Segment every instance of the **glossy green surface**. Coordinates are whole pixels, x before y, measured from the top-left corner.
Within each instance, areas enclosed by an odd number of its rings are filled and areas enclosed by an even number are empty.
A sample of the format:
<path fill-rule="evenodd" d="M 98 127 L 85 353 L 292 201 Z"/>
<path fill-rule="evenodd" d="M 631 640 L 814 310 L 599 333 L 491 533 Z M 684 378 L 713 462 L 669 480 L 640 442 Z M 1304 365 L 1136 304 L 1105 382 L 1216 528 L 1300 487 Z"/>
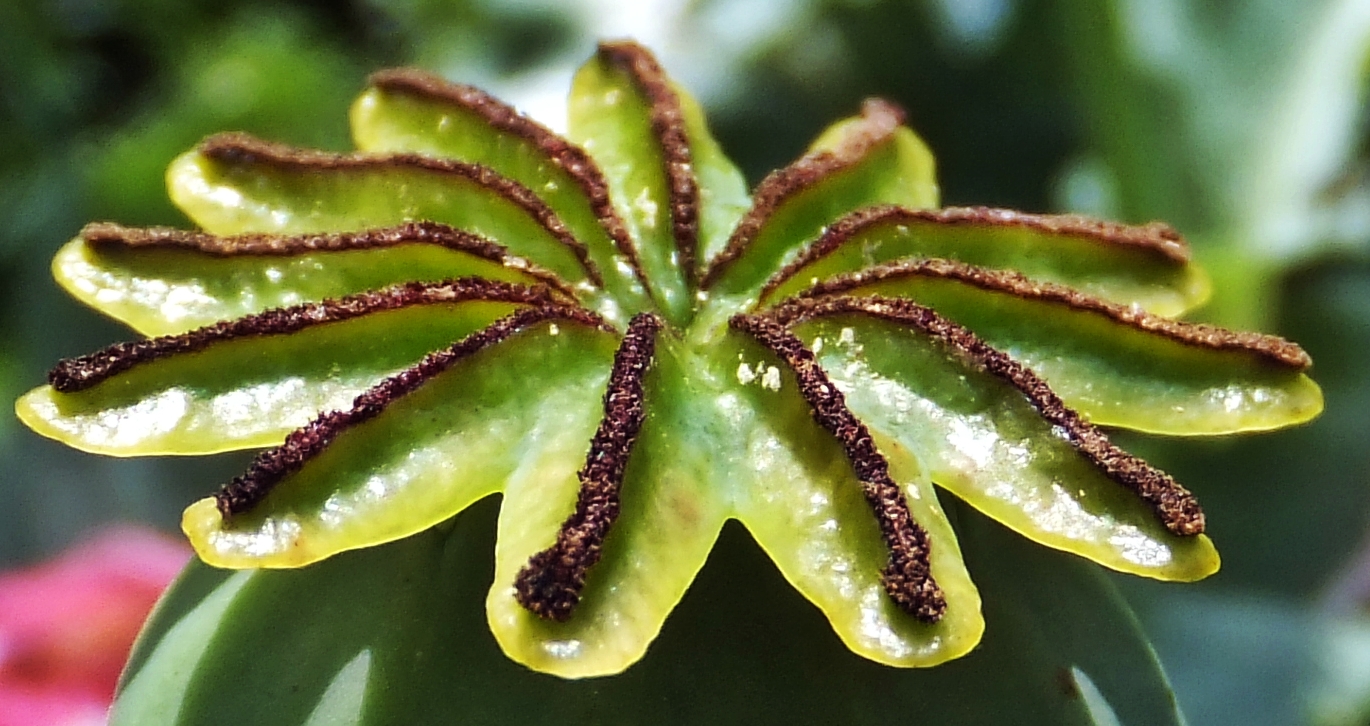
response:
<path fill-rule="evenodd" d="M 1164 580 L 1197 580 L 1218 570 L 1219 558 L 1207 536 L 1181 537 L 1169 533 L 1140 499 L 1116 483 L 1082 456 L 1043 419 L 1018 390 L 987 373 L 970 368 L 957 356 L 904 327 L 862 316 L 834 316 L 797 325 L 796 333 L 816 350 L 817 357 L 854 412 L 873 429 L 903 444 L 928 470 L 933 480 L 991 517 L 1039 543 L 1072 552 L 1117 570 Z"/>
<path fill-rule="evenodd" d="M 939 198 L 932 153 L 912 131 L 900 126 L 889 138 L 875 145 L 863 156 L 784 199 L 768 217 L 743 254 L 733 261 L 711 289 L 711 293 L 726 296 L 755 295 L 770 276 L 779 270 L 809 242 L 818 237 L 827 226 L 849 212 L 874 205 L 895 204 L 914 209 L 937 207 Z M 854 119 L 847 119 L 829 129 L 812 148 L 819 150 L 842 141 L 845 134 L 862 132 Z"/>
<path fill-rule="evenodd" d="M 960 511 L 963 546 L 984 594 L 988 627 L 983 644 L 966 657 L 935 669 L 891 669 L 854 656 L 824 626 L 821 615 L 794 593 L 740 527 L 726 526 L 709 562 L 641 663 L 613 679 L 565 680 L 533 672 L 505 658 L 486 626 L 481 610 L 491 581 L 496 502 L 487 499 L 451 521 L 399 542 L 348 553 L 300 570 L 223 571 L 193 563 L 167 594 L 135 648 L 110 720 L 114 726 L 251 724 L 292 726 L 327 713 L 330 723 L 372 725 L 437 723 L 682 724 L 830 723 L 850 724 L 965 723 L 1012 726 L 1109 724 L 1096 715 L 1106 709 L 1123 723 L 1165 726 L 1181 723 L 1166 680 L 1127 609 L 1099 574 L 1075 559 L 1035 547 L 967 510 Z"/>
<path fill-rule="evenodd" d="M 221 340 L 198 352 L 168 356 L 133 368 L 82 391 L 62 393 L 43 385 L 20 398 L 15 411 L 31 429 L 81 450 L 119 456 L 210 453 L 279 444 L 290 431 L 308 423 L 321 411 L 346 410 L 357 395 L 386 377 L 415 364 L 424 355 L 480 329 L 515 309 L 511 303 L 470 302 L 413 306 L 316 326 L 288 335 L 257 336 Z"/>
<path fill-rule="evenodd" d="M 741 172 L 726 155 L 710 131 L 702 108 L 696 99 L 682 88 L 674 87 L 681 106 L 686 133 L 690 145 L 692 168 L 698 180 L 700 196 L 698 265 L 702 267 L 706 262 L 723 249 L 736 224 L 751 206 L 746 180 Z"/>
<path fill-rule="evenodd" d="M 591 258 L 605 277 L 607 288 L 624 307 L 624 319 L 648 307 L 640 282 L 595 215 L 584 189 L 531 140 L 492 127 L 484 117 L 457 104 L 400 92 L 390 92 L 374 86 L 364 91 L 352 106 L 350 116 L 352 134 L 358 149 L 369 152 L 412 152 L 482 164 L 536 192 L 578 238 L 588 246 Z"/>
<path fill-rule="evenodd" d="M 656 302 L 667 319 L 677 324 L 687 322 L 692 301 L 687 288 L 687 272 L 682 268 L 672 226 L 670 198 L 663 151 L 651 126 L 650 103 L 631 75 L 597 56 L 585 64 L 575 76 L 568 105 L 568 138 L 581 146 L 594 157 L 607 178 L 615 205 L 636 240 L 641 264 Z"/>
<path fill-rule="evenodd" d="M 984 627 L 980 612 L 980 596 L 965 569 L 955 535 L 945 517 L 927 475 L 906 449 L 888 438 L 877 438 L 877 444 L 890 462 L 890 476 L 900 485 L 913 518 L 930 534 L 932 574 L 947 599 L 947 612 L 937 624 L 924 624 L 897 608 L 885 593 L 879 575 L 889 555 L 851 465 L 833 437 L 812 420 L 807 403 L 798 394 L 793 373 L 777 368 L 763 348 L 748 342 L 720 355 L 724 375 L 740 386 L 720 400 L 737 431 L 716 441 L 715 451 L 727 456 L 738 517 L 789 582 L 822 610 L 841 639 L 854 652 L 888 665 L 929 666 L 963 655 L 978 643 Z M 749 364 L 754 368 L 750 377 L 741 368 Z"/>
<path fill-rule="evenodd" d="M 729 391 L 736 367 L 700 358 L 667 340 L 646 384 L 650 410 L 623 484 L 623 509 L 573 618 L 563 624 L 540 620 L 514 601 L 512 582 L 530 556 L 550 545 L 574 506 L 578 485 L 575 475 L 596 422 L 605 358 L 584 355 L 587 344 L 563 325 L 558 335 L 503 343 L 496 359 L 488 350 L 388 408 L 381 417 L 340 434 L 334 446 L 285 480 L 253 511 L 224 524 L 211 498 L 188 509 L 183 526 L 205 562 L 225 567 L 296 567 L 349 549 L 409 535 L 435 513 L 452 514 L 483 495 L 503 491 L 495 579 L 487 604 L 491 629 L 508 656 L 541 672 L 577 677 L 617 673 L 640 658 L 705 561 L 724 521 L 734 515 L 746 525 L 797 589 L 817 605 L 852 651 L 891 666 L 930 666 L 965 654 L 978 642 L 983 629 L 978 595 L 961 562 L 955 539 L 928 481 L 911 457 L 890 441 L 894 476 L 904 484 L 913 515 L 934 537 L 933 572 L 948 598 L 948 615 L 935 625 L 925 625 L 898 610 L 884 593 L 878 575 L 888 555 L 842 449 L 808 418 L 806 402 L 758 381 L 739 393 Z M 556 371 L 556 392 L 535 397 L 509 380 L 527 369 Z M 442 401 L 461 401 L 454 412 L 434 415 Z M 495 421 L 481 431 L 478 420 Z"/>
<path fill-rule="evenodd" d="M 1134 305 L 1161 316 L 1177 316 L 1202 304 L 1210 294 L 1208 276 L 1196 265 L 1179 263 L 1142 248 L 1101 242 L 1087 237 L 1048 233 L 1023 227 L 963 223 L 953 224 L 889 222 L 870 226 L 827 255 L 801 269 L 767 296 L 767 303 L 784 298 L 831 276 L 903 258 L 945 258 L 991 268 L 1016 270 L 1033 279 L 1061 284 L 1121 305 Z"/>
<path fill-rule="evenodd" d="M 516 266 L 497 263 L 472 254 L 429 244 L 406 244 L 380 249 L 314 253 L 288 256 L 216 256 L 187 250 L 109 245 L 92 246 L 77 238 L 60 249 L 53 262 L 54 277 L 73 297 L 148 336 L 169 335 L 275 308 L 339 297 L 410 281 L 433 281 L 470 276 L 535 285 L 539 279 Z"/>
<path fill-rule="evenodd" d="M 572 618 L 563 623 L 542 620 L 515 602 L 512 586 L 517 573 L 533 555 L 552 544 L 561 523 L 574 509 L 576 486 L 551 491 L 547 482 L 529 479 L 508 482 L 500 512 L 494 581 L 486 604 L 491 631 L 507 655 L 538 671 L 573 677 L 617 673 L 640 658 L 705 561 L 731 509 L 726 490 L 720 490 L 710 454 L 717 441 L 709 427 L 707 406 L 695 396 L 669 341 L 660 340 L 657 359 L 644 385 L 649 409 L 623 481 L 621 514 L 603 545 L 603 558 L 588 574 L 585 594 Z"/>
<path fill-rule="evenodd" d="M 887 117 L 839 122 L 810 147 L 850 161 L 779 202 L 748 247 L 707 291 L 678 257 L 662 158 L 642 88 L 599 55 L 576 76 L 570 101 L 571 138 L 593 156 L 640 251 L 649 289 L 637 290 L 586 200 L 532 143 L 499 133 L 468 113 L 369 90 L 353 108 L 354 133 L 363 147 L 456 156 L 486 164 L 541 196 L 596 260 L 607 286 L 599 290 L 572 251 L 508 199 L 462 176 L 426 169 L 417 158 L 381 166 L 342 156 L 312 167 L 241 153 L 224 162 L 192 150 L 168 171 L 173 199 L 213 234 L 349 231 L 425 218 L 478 233 L 569 280 L 583 303 L 623 328 L 630 312 L 651 306 L 667 319 L 645 381 L 645 420 L 622 482 L 622 510 L 567 622 L 543 622 L 514 602 L 512 583 L 529 556 L 551 545 L 577 497 L 578 476 L 600 418 L 618 336 L 572 323 L 540 323 L 457 363 L 369 420 L 343 430 L 253 508 L 224 522 L 211 498 L 188 508 L 182 524 L 205 563 L 251 572 L 235 579 L 197 567 L 171 596 L 135 658 L 116 723 L 421 723 L 469 720 L 587 722 L 784 722 L 963 722 L 1013 703 L 1025 722 L 1173 723 L 1163 679 L 1096 575 L 977 519 L 957 532 L 938 498 L 948 491 L 1030 539 L 1132 573 L 1165 580 L 1197 580 L 1219 564 L 1208 538 L 1169 535 L 1146 506 L 1079 455 L 1019 392 L 905 328 L 855 317 L 807 322 L 797 331 L 873 435 L 916 520 L 931 534 L 931 567 L 949 606 L 938 624 L 919 623 L 894 607 L 877 578 L 888 554 L 842 447 L 816 423 L 791 373 L 775 356 L 727 324 L 732 314 L 752 311 L 762 284 L 844 214 L 876 204 L 936 205 L 932 155 L 906 127 L 864 145 Z M 203 353 L 146 365 L 72 398 L 39 389 L 19 404 L 35 425 L 85 448 L 134 453 L 208 451 L 270 443 L 320 411 L 341 407 L 375 379 L 482 326 L 507 308 L 444 316 L 420 311 L 386 313 L 272 340 L 237 340 Z M 965 321 L 1047 376 L 1096 421 L 1193 433 L 1285 426 L 1313 415 L 1317 389 L 1303 377 L 1271 377 L 1245 359 L 1205 356 L 1078 314 L 931 285 L 907 293 Z M 113 259 L 77 243 L 56 264 L 82 297 L 147 330 L 182 328 L 188 321 L 447 272 L 456 261 L 419 246 L 268 262 L 206 259 L 166 250 Z M 768 305 L 821 277 L 908 255 L 939 254 L 1082 287 L 1108 299 L 1169 312 L 1186 309 L 1207 294 L 1202 272 L 1137 250 L 1015 228 L 896 226 L 871 232 L 804 271 Z M 742 179 L 709 135 L 697 103 L 678 94 L 699 193 L 700 265 L 723 249 L 748 202 Z M 460 511 L 495 492 L 503 494 L 493 559 L 485 527 Z M 1119 691 L 1120 674 L 1094 655 L 1111 649 L 1146 681 L 1142 695 Z M 703 595 L 686 592 L 722 536 L 723 568 Z M 574 679 L 622 672 L 589 690 L 542 674 Z M 964 657 L 934 675 L 908 670 Z M 225 687 L 255 690 L 253 698 L 225 698 Z M 786 686 L 758 700 L 756 682 Z M 742 541 L 744 527 L 775 566 Z M 280 705 L 269 717 L 254 711 L 263 701 Z M 653 653 L 693 648 L 685 660 Z"/>
<path fill-rule="evenodd" d="M 285 477 L 253 510 L 224 521 L 210 497 L 188 507 L 181 523 L 202 561 L 221 567 L 299 567 L 349 549 L 365 547 L 406 537 L 448 518 L 484 496 L 527 479 L 574 492 L 578 484 L 575 477 L 601 413 L 599 402 L 612 354 L 612 335 L 568 322 L 539 324 L 459 361 L 411 393 L 395 401 L 374 418 L 341 431 L 328 448 Z M 545 389 L 526 385 L 527 371 L 538 371 Z"/>
<path fill-rule="evenodd" d="M 1323 411 L 1321 389 L 1302 371 L 1268 360 L 1248 350 L 1220 350 L 1179 342 L 1172 337 L 1127 326 L 1099 312 L 1081 310 L 1064 303 L 1021 297 L 927 274 L 873 283 L 852 290 L 850 294 L 909 298 L 975 331 L 982 340 L 1023 364 L 1047 381 L 1061 398 L 1095 424 L 1172 435 L 1215 435 L 1274 429 L 1308 421 Z"/>
<path fill-rule="evenodd" d="M 573 253 L 526 211 L 498 193 L 463 176 L 411 165 L 315 168 L 277 165 L 251 156 L 224 162 L 192 150 L 174 160 L 167 172 L 169 192 L 174 202 L 194 221 L 212 234 L 227 235 L 251 232 L 288 234 L 369 229 L 415 220 L 436 221 L 483 236 L 575 283 L 586 280 L 587 274 Z"/>
<path fill-rule="evenodd" d="M 724 155 L 710 133 L 698 103 L 684 89 L 671 85 L 681 108 L 690 157 L 699 192 L 698 213 L 699 235 L 693 270 L 687 270 L 674 236 L 664 152 L 651 125 L 651 103 L 632 75 L 598 55 L 585 64 L 575 76 L 568 104 L 568 137 L 592 155 L 606 176 L 616 207 L 636 239 L 640 258 L 659 310 L 670 321 L 680 326 L 689 322 L 696 302 L 691 285 L 710 251 L 720 249 L 749 203 L 743 176 Z"/>

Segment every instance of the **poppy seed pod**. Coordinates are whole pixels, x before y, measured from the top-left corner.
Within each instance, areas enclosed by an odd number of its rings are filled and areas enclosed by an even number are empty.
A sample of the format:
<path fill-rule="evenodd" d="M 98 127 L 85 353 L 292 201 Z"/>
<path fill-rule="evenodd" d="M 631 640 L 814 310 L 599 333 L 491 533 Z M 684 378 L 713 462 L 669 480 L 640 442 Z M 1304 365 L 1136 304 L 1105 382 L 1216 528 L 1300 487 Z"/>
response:
<path fill-rule="evenodd" d="M 1176 320 L 1206 298 L 1208 281 L 1173 228 L 981 208 L 940 208 L 932 156 L 892 103 L 873 99 L 750 192 L 711 136 L 698 106 L 637 44 L 605 43 L 574 79 L 565 139 L 482 92 L 409 69 L 377 73 L 351 110 L 356 154 L 291 149 L 238 134 L 211 137 L 171 165 L 171 196 L 204 232 L 91 225 L 57 255 L 56 277 L 75 296 L 151 337 L 62 362 L 17 408 L 31 428 L 82 449 L 115 455 L 194 454 L 265 446 L 247 472 L 186 510 L 182 527 L 206 566 L 195 564 L 164 602 L 127 674 L 116 723 L 268 721 L 226 701 L 285 703 L 272 722 L 430 722 L 436 713 L 518 721 L 521 707 L 557 722 L 715 720 L 761 706 L 833 713 L 832 723 L 881 722 L 914 691 L 953 677 L 900 669 L 939 665 L 971 653 L 999 611 L 1006 632 L 986 657 L 1015 658 L 1014 608 L 1059 613 L 1070 593 L 1082 592 L 1128 623 L 1088 568 L 1018 537 L 1127 573 L 1163 580 L 1196 581 L 1219 568 L 1197 497 L 1170 476 L 1114 445 L 1101 425 L 1182 436 L 1269 430 L 1310 420 L 1323 406 L 1306 354 L 1290 341 Z M 828 620 L 821 645 L 774 671 L 746 650 L 761 633 L 795 642 L 793 623 L 816 619 L 776 583 L 784 580 Z M 1047 668 L 1058 699 L 1099 693 L 1074 655 Z M 256 658 L 311 665 L 285 681 L 254 677 L 256 693 L 235 684 Z M 824 697 L 810 672 L 821 661 L 864 675 Z M 699 575 L 710 594 L 673 633 L 669 617 Z M 783 695 L 747 703 L 748 677 L 789 680 Z M 652 664 L 658 635 L 696 660 Z M 752 635 L 727 632 L 735 607 L 759 612 Z M 632 710 L 659 696 L 682 709 L 672 717 Z M 688 702 L 702 687 L 723 695 L 713 705 Z M 708 667 L 709 639 L 728 641 Z"/>

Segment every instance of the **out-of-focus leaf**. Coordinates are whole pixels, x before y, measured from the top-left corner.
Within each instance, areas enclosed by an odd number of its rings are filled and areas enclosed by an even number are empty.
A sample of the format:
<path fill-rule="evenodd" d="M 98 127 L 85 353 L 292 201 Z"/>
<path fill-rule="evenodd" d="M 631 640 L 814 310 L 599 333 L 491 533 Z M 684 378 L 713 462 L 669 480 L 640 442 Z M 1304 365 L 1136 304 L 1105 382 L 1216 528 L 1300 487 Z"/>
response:
<path fill-rule="evenodd" d="M 1317 726 L 1357 726 L 1370 720 L 1370 625 L 1363 613 L 1326 619 L 1311 642 L 1316 652 L 1318 677 L 1307 691 L 1309 722 Z"/>
<path fill-rule="evenodd" d="M 183 219 L 167 201 L 163 179 L 167 164 L 205 134 L 207 129 L 236 129 L 300 143 L 336 148 L 346 141 L 346 127 L 342 122 L 320 123 L 319 118 L 333 115 L 347 103 L 364 74 L 365 56 L 322 33 L 316 20 L 287 7 L 228 9 L 229 16 L 213 22 L 197 7 L 160 7 L 166 3 L 135 5 L 119 5 L 126 22 L 130 13 L 146 13 L 143 46 L 154 53 L 155 63 L 166 71 L 156 77 L 156 93 L 148 94 L 143 104 L 126 108 L 135 114 L 120 127 L 83 148 L 83 172 L 96 216 L 140 224 L 171 224 Z M 176 27 L 182 38 L 162 28 Z"/>
<path fill-rule="evenodd" d="M 1231 324 L 1264 325 L 1274 313 L 1276 284 L 1280 267 L 1338 246 L 1364 249 L 1370 204 L 1365 164 L 1355 159 L 1364 116 L 1366 56 L 1370 49 L 1370 6 L 1359 0 L 1320 0 L 1302 3 L 1260 0 L 1221 7 L 1188 0 L 1114 0 L 1104 3 L 1065 1 L 1054 3 L 1054 26 L 1066 37 L 1079 105 L 1089 122 L 1092 141 L 1116 184 L 1122 214 L 1130 219 L 1166 218 L 1206 243 L 1200 254 L 1236 274 L 1225 275 L 1213 316 Z"/>
<path fill-rule="evenodd" d="M 1181 707 L 1192 723 L 1239 723 L 1254 726 L 1278 726 L 1308 722 L 1311 688 L 1320 678 L 1317 670 L 1319 653 L 1336 630 L 1318 616 L 1288 601 L 1254 596 L 1251 592 L 1223 591 L 1201 585 L 1186 591 L 1157 591 L 1131 583 L 1124 588 L 1170 676 Z"/>

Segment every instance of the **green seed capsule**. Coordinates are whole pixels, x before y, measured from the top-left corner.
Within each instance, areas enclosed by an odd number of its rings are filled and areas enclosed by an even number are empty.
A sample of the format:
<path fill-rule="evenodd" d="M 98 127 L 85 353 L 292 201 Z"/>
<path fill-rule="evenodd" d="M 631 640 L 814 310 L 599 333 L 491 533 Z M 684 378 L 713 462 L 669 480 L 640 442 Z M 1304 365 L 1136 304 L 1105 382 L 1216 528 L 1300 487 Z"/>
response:
<path fill-rule="evenodd" d="M 1197 494 L 1111 442 L 1100 425 L 1191 436 L 1272 429 L 1310 420 L 1322 407 L 1306 354 L 1289 341 L 1173 321 L 1207 296 L 1207 282 L 1174 229 L 978 208 L 940 210 L 932 156 L 891 103 L 875 100 L 824 133 L 797 162 L 766 178 L 751 195 L 708 131 L 699 107 L 640 46 L 609 43 L 575 76 L 565 139 L 482 93 L 411 69 L 378 73 L 351 110 L 358 155 L 293 149 L 235 134 L 212 137 L 172 163 L 171 196 L 205 233 L 92 224 L 53 263 L 59 280 L 80 299 L 152 336 L 60 363 L 16 408 L 29 427 L 79 448 L 117 455 L 201 453 L 263 446 L 249 470 L 187 509 L 182 524 L 202 562 L 240 575 L 192 566 L 143 635 L 114 713 L 114 723 L 417 723 L 456 718 L 513 722 L 550 703 L 566 723 L 645 720 L 637 705 L 688 677 L 744 712 L 746 676 L 762 664 L 793 684 L 794 720 L 872 723 L 966 687 L 948 674 L 911 679 L 898 670 L 943 664 L 980 648 L 977 656 L 935 672 L 978 673 L 977 697 L 1037 702 L 1053 714 L 1085 713 L 1075 694 L 1118 675 L 1097 649 L 1160 681 L 1159 671 L 1114 597 L 1079 558 L 1158 580 L 1200 580 L 1220 566 Z M 717 648 L 721 666 L 708 672 L 655 656 L 655 648 Z M 1173 704 L 1133 699 L 1123 721 L 1173 723 Z M 1025 686 L 994 678 L 1002 669 L 1071 666 Z M 280 705 L 269 718 L 215 686 L 232 683 Z M 835 711 L 830 695 L 865 704 L 860 687 L 880 695 L 872 712 Z M 1097 648 L 1074 648 L 1074 620 L 1092 615 Z M 793 663 L 753 655 L 779 642 L 803 650 Z M 558 680 L 617 674 L 589 689 Z M 710 589 L 706 605 L 689 593 L 697 577 Z M 761 614 L 739 627 L 734 614 L 754 605 Z M 713 702 L 685 711 L 709 722 Z M 796 637 L 791 620 L 820 635 Z"/>

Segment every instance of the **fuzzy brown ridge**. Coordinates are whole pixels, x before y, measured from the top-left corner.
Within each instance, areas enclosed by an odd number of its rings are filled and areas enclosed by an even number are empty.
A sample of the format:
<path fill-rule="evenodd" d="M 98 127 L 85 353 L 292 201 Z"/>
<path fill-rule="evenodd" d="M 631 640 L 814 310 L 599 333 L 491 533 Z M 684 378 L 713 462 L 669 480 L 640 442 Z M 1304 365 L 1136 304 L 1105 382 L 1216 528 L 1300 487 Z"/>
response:
<path fill-rule="evenodd" d="M 416 305 L 452 303 L 477 300 L 542 306 L 554 302 L 546 289 L 473 277 L 434 283 L 413 282 L 326 301 L 273 309 L 229 321 L 225 321 L 184 333 L 116 344 L 84 356 L 60 361 L 48 374 L 48 382 L 59 392 L 70 393 L 87 389 L 139 365 L 173 356 L 201 351 L 219 342 L 240 338 L 291 334 L 308 327 L 348 320 L 372 313 Z"/>
<path fill-rule="evenodd" d="M 526 212 L 574 255 L 592 282 L 602 288 L 603 282 L 600 272 L 589 256 L 586 246 L 571 233 L 562 220 L 531 190 L 483 165 L 411 154 L 341 154 L 298 148 L 262 140 L 244 133 L 232 132 L 212 136 L 199 143 L 198 152 L 207 158 L 231 165 L 263 164 L 291 170 L 316 171 L 385 168 L 396 169 L 415 169 L 462 178 L 497 194 Z"/>
<path fill-rule="evenodd" d="M 1132 226 L 1076 215 L 1043 215 L 983 207 L 948 208 L 915 210 L 896 206 L 882 205 L 861 209 L 846 215 L 827 228 L 821 236 L 765 283 L 761 295 L 763 299 L 801 270 L 833 252 L 854 238 L 874 228 L 905 225 L 976 226 L 995 228 L 1016 228 L 1130 248 L 1151 254 L 1158 260 L 1181 266 L 1191 260 L 1190 248 L 1180 233 L 1162 222 L 1154 222 L 1141 226 Z"/>
<path fill-rule="evenodd" d="M 387 93 L 402 94 L 453 105 L 475 114 L 496 130 L 521 138 L 534 146 L 554 165 L 562 170 L 584 193 L 597 220 L 618 251 L 623 255 L 640 282 L 645 283 L 637 248 L 622 219 L 613 207 L 608 184 L 601 169 L 583 149 L 480 89 L 467 85 L 453 83 L 421 69 L 401 68 L 380 71 L 369 76 L 369 84 Z"/>
<path fill-rule="evenodd" d="M 554 544 L 533 556 L 517 575 L 515 581 L 515 597 L 522 606 L 542 618 L 563 622 L 570 617 L 580 600 L 587 573 L 601 558 L 604 540 L 619 514 L 624 473 L 645 416 L 644 378 L 654 357 L 656 336 L 663 324 L 661 318 L 649 313 L 641 313 L 631 320 L 625 336 L 616 352 L 609 382 L 603 399 L 604 415 L 591 443 L 584 467 L 578 473 L 580 487 L 575 510 L 560 527 Z"/>
<path fill-rule="evenodd" d="M 930 559 L 931 543 L 927 532 L 914 520 L 901 490 L 889 474 L 887 460 L 877 449 L 868 429 L 846 406 L 844 397 L 815 360 L 814 354 L 778 322 L 763 316 L 737 315 L 730 320 L 731 326 L 747 333 L 783 360 L 796 376 L 800 392 L 809 404 L 813 418 L 839 442 L 859 481 L 864 495 L 873 511 L 889 554 L 881 579 L 887 593 L 901 609 L 924 622 L 937 622 L 944 614 L 947 606 L 944 594 L 931 575 Z"/>
<path fill-rule="evenodd" d="M 221 237 L 204 233 L 160 227 L 132 228 L 106 222 L 88 224 L 79 234 L 91 247 L 120 246 L 135 248 L 175 248 L 217 257 L 250 256 L 287 256 L 384 248 L 404 244 L 430 244 L 484 259 L 521 272 L 573 299 L 575 289 L 553 272 L 509 253 L 505 247 L 477 235 L 435 222 L 419 221 L 355 232 L 290 235 L 248 234 Z"/>
<path fill-rule="evenodd" d="M 698 185 L 693 169 L 692 157 L 681 104 L 664 71 L 650 51 L 636 43 L 625 41 L 599 44 L 599 54 L 601 58 L 630 75 L 649 103 L 651 128 L 662 150 L 667 182 L 672 229 L 681 265 L 689 282 L 696 280 L 700 198 Z"/>
<path fill-rule="evenodd" d="M 763 179 L 754 192 L 752 206 L 739 222 L 722 251 L 709 263 L 700 285 L 705 290 L 719 279 L 727 268 L 743 254 L 772 215 L 790 198 L 824 179 L 858 163 L 891 137 L 904 121 L 904 110 L 889 102 L 872 97 L 863 103 L 859 125 L 849 130 L 836 149 L 808 153 L 786 167 L 773 172 Z"/>
<path fill-rule="evenodd" d="M 374 418 L 392 403 L 415 390 L 459 361 L 498 343 L 527 328 L 546 321 L 566 321 L 612 331 L 602 318 L 582 308 L 560 305 L 542 305 L 515 312 L 464 338 L 446 349 L 426 355 L 419 363 L 382 381 L 358 396 L 349 410 L 325 412 L 310 423 L 288 435 L 283 444 L 258 455 L 246 473 L 235 478 L 215 494 L 217 508 L 224 519 L 250 511 L 283 479 L 323 451 L 346 429 Z"/>
<path fill-rule="evenodd" d="M 1249 353 L 1273 364 L 1303 371 L 1312 365 L 1311 357 L 1297 344 L 1279 337 L 1257 333 L 1234 331 L 1210 325 L 1183 322 L 1151 314 L 1138 308 L 1117 305 L 1060 285 L 1034 281 L 1015 271 L 989 269 L 949 260 L 930 258 L 889 263 L 829 278 L 800 293 L 798 297 L 817 297 L 846 294 L 870 284 L 909 277 L 933 277 L 959 281 L 982 289 L 1065 306 L 1077 311 L 1096 314 L 1135 329 L 1165 337 L 1185 345 L 1221 351 L 1237 351 Z"/>
<path fill-rule="evenodd" d="M 1192 494 L 1168 475 L 1114 445 L 1102 431 L 1087 422 L 1076 412 L 1065 405 L 1044 380 L 1005 354 L 989 346 L 968 330 L 942 317 L 932 310 L 907 299 L 872 297 L 801 298 L 786 303 L 769 313 L 779 324 L 787 326 L 816 317 L 853 313 L 866 315 L 914 328 L 961 356 L 975 367 L 997 377 L 1018 389 L 1046 421 L 1060 430 L 1075 449 L 1113 480 L 1137 494 L 1155 513 L 1162 524 L 1175 535 L 1188 536 L 1202 534 L 1205 528 L 1205 515 Z"/>

